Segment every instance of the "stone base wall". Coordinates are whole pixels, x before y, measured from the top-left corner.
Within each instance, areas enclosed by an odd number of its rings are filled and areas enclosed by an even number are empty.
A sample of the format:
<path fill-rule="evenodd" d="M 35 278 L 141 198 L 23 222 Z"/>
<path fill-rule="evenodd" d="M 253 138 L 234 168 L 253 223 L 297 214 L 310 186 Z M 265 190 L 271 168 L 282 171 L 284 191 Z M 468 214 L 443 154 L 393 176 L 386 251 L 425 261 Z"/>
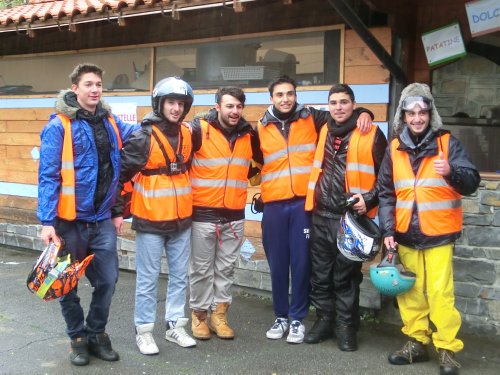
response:
<path fill-rule="evenodd" d="M 500 181 L 483 181 L 479 190 L 472 196 L 463 198 L 464 218 L 463 236 L 456 244 L 454 262 L 454 270 L 456 305 L 461 313 L 463 320 L 462 332 L 493 337 L 500 335 Z M 253 290 L 267 296 L 272 289 L 267 260 L 246 260 L 239 258 L 235 272 L 235 286 L 248 290 Z M 39 238 L 41 226 L 35 225 L 0 223 L 0 244 L 32 251 L 42 251 L 45 247 Z M 380 318 L 387 321 L 400 322 L 399 316 L 391 298 L 381 298 L 372 286 L 367 274 L 361 286 L 360 305 L 365 308 L 381 310 Z M 119 267 L 125 270 L 135 270 L 135 245 L 132 239 L 118 238 Z M 162 259 L 162 273 L 168 274 L 167 261 Z"/>

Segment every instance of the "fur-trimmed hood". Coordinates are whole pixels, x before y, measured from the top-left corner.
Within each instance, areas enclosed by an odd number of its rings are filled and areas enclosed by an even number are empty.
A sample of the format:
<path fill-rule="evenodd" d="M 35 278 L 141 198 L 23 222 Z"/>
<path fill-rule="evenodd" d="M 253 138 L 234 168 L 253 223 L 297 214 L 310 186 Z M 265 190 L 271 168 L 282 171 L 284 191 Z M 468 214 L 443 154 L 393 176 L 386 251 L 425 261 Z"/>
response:
<path fill-rule="evenodd" d="M 58 96 L 55 104 L 55 108 L 56 112 L 64 115 L 70 119 L 76 119 L 78 111 L 82 110 L 76 99 L 76 94 L 71 90 L 67 89 L 65 90 L 61 90 Z M 97 108 L 96 114 L 99 113 L 100 115 L 103 110 L 106 114 L 102 113 L 103 117 L 107 117 L 111 113 L 111 109 L 109 105 L 101 98 Z"/>
<path fill-rule="evenodd" d="M 405 124 L 403 118 L 403 112 L 401 108 L 402 103 L 405 98 L 412 96 L 421 96 L 429 98 L 432 102 L 432 109 L 430 112 L 430 124 L 431 128 L 435 131 L 443 126 L 441 118 L 435 106 L 435 102 L 430 89 L 427 84 L 419 83 L 412 83 L 403 89 L 394 118 L 393 123 L 393 129 L 395 134 L 400 134 L 404 128 Z"/>

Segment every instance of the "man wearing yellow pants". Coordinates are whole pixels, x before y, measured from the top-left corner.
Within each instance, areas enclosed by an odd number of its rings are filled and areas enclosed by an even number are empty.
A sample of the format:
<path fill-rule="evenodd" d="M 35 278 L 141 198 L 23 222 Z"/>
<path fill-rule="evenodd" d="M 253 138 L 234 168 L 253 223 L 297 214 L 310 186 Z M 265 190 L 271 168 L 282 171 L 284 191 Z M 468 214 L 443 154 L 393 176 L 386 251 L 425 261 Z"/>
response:
<path fill-rule="evenodd" d="M 430 360 L 426 346 L 432 342 L 438 352 L 441 374 L 458 374 L 460 365 L 455 359 L 455 353 L 463 349 L 463 342 L 455 337 L 461 325 L 461 317 L 455 306 L 452 262 L 454 243 L 460 236 L 462 227 L 461 196 L 473 194 L 480 182 L 479 174 L 459 141 L 441 128 L 442 121 L 435 107 L 429 86 L 415 82 L 403 90 L 393 124 L 394 133 L 397 137 L 392 140 L 387 150 L 378 175 L 379 192 L 379 216 L 385 247 L 392 248 L 398 247 L 400 258 L 406 270 L 416 273 L 416 283 L 411 290 L 397 297 L 403 325 L 402 332 L 410 338 L 403 348 L 389 355 L 389 362 L 397 366 Z M 430 321 L 437 328 L 432 332 Z"/>

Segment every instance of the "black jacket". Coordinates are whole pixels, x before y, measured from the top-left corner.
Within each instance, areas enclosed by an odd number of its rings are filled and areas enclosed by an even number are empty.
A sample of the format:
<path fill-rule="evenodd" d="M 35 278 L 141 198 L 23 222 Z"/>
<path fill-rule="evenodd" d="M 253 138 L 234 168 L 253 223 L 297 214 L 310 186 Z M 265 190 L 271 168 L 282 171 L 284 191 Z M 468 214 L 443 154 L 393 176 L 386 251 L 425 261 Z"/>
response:
<path fill-rule="evenodd" d="M 380 226 L 384 237 L 394 236 L 396 242 L 411 248 L 424 249 L 453 242 L 460 237 L 461 232 L 437 236 L 427 236 L 423 234 L 420 228 L 417 211 L 414 207 L 408 232 L 400 233 L 395 231 L 395 216 L 396 196 L 393 179 L 393 162 L 390 147 L 388 147 L 378 176 L 379 196 L 380 203 L 379 212 Z M 480 182 L 480 177 L 478 171 L 472 163 L 461 143 L 455 137 L 450 136 L 448 161 L 451 168 L 451 175 L 444 178 L 450 186 L 462 195 L 470 195 L 476 191 Z M 417 174 L 423 158 L 434 156 L 438 154 L 437 136 L 448 132 L 443 130 L 430 130 L 418 145 L 414 145 L 406 126 L 399 136 L 400 145 L 398 149 L 408 153 L 414 174 Z"/>
<path fill-rule="evenodd" d="M 317 182 L 314 194 L 314 200 L 315 204 L 313 214 L 328 218 L 338 218 L 345 213 L 345 201 L 347 196 L 345 185 L 345 179 L 347 152 L 351 136 L 360 112 L 355 112 L 348 122 L 339 127 L 331 117 L 327 120 L 328 132 L 325 144 L 324 157 L 322 167 L 322 171 Z M 376 174 L 378 173 L 387 145 L 387 141 L 382 131 L 377 127 L 372 152 Z M 369 192 L 362 194 L 366 205 L 367 211 L 378 205 L 378 189 L 376 185 Z M 338 151 L 335 151 L 334 142 L 335 138 L 333 134 L 334 130 L 338 133 L 343 127 L 348 132 L 340 132 L 339 137 L 341 140 Z"/>
<path fill-rule="evenodd" d="M 239 210 L 222 208 L 193 206 L 193 213 L 192 217 L 193 221 L 216 223 L 226 223 L 231 221 L 242 220 L 245 216 L 245 209 Z M 250 133 L 254 140 L 254 131 L 251 125 L 243 118 L 241 118 L 233 131 L 229 132 L 222 127 L 218 120 L 218 113 L 215 109 L 211 109 L 207 115 L 203 119 L 208 122 L 209 126 L 213 128 L 213 131 L 219 131 L 225 136 L 231 149 L 234 149 L 236 140 Z M 201 129 L 200 118 L 196 118 L 192 124 L 193 154 L 203 146 L 203 142 Z M 207 137 L 210 133 L 210 127 L 207 135 Z M 249 171 L 250 178 L 252 171 Z"/>
<path fill-rule="evenodd" d="M 121 192 L 124 183 L 130 180 L 134 175 L 142 170 L 149 159 L 152 128 L 152 124 L 156 124 L 160 130 L 167 138 L 173 149 L 177 149 L 179 130 L 179 125 L 167 123 L 166 121 L 151 112 L 143 120 L 141 124 L 141 128 L 134 132 L 127 143 L 122 150 L 121 157 L 121 167 L 118 191 Z M 150 233 L 163 234 L 174 233 L 189 228 L 192 220 L 191 217 L 169 221 L 151 221 L 133 216 L 132 229 L 138 231 Z M 117 202 L 113 208 L 112 217 L 121 216 L 123 209 L 123 199 L 118 195 Z M 187 167 L 189 167 L 190 160 L 186 160 Z"/>

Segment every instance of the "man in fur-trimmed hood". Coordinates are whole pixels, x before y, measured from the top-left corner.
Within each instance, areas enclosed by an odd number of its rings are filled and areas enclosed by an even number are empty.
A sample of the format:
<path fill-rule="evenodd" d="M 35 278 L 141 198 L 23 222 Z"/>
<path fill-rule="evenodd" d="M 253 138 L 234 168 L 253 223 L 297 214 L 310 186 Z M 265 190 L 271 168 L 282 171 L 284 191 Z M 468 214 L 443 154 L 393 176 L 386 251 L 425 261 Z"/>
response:
<path fill-rule="evenodd" d="M 439 354 L 440 374 L 458 374 L 460 365 L 455 359 L 455 353 L 461 351 L 464 344 L 457 336 L 461 323 L 460 312 L 454 307 L 453 262 L 454 242 L 460 237 L 462 228 L 461 196 L 474 193 L 480 182 L 480 176 L 460 142 L 447 131 L 441 129 L 442 121 L 435 107 L 433 98 L 428 85 L 420 83 L 412 83 L 403 90 L 393 124 L 395 136 L 388 147 L 378 175 L 379 197 L 379 220 L 384 244 L 387 249 L 397 249 L 400 259 L 406 270 L 416 274 L 415 287 L 397 296 L 399 309 L 403 323 L 402 331 L 409 339 L 402 348 L 390 354 L 388 359 L 391 364 L 402 365 L 429 360 L 428 345 L 432 342 Z"/>
<path fill-rule="evenodd" d="M 396 111 L 393 122 L 393 129 L 395 134 L 400 134 L 404 127 L 404 118 L 403 120 L 404 111 L 402 108 L 402 104 L 404 100 L 410 97 L 424 97 L 429 99 L 433 103 L 434 99 L 432 95 L 429 87 L 427 84 L 419 83 L 413 83 L 409 85 L 402 91 L 397 110 Z M 442 121 L 440 116 L 437 110 L 433 104 L 430 112 L 430 124 L 432 129 L 436 131 L 442 127 Z"/>

